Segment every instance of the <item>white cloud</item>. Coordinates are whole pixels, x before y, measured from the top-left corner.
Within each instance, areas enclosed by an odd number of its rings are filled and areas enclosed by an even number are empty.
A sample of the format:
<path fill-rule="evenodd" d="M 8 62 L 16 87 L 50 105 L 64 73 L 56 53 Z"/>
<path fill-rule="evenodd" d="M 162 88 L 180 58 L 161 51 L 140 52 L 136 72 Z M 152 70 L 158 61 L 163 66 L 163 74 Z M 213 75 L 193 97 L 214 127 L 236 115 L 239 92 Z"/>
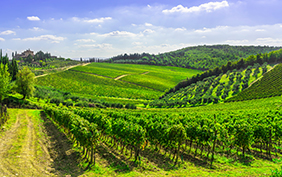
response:
<path fill-rule="evenodd" d="M 196 33 L 205 33 L 213 31 L 212 30 L 208 28 L 203 27 L 205 28 L 201 29 L 195 30 Z"/>
<path fill-rule="evenodd" d="M 30 38 L 25 38 L 21 40 L 24 41 L 42 41 L 40 40 L 51 41 L 53 43 L 59 43 L 59 42 L 64 40 L 66 38 L 62 37 L 58 37 L 54 35 L 43 35 L 39 36 Z"/>
<path fill-rule="evenodd" d="M 0 37 L 0 41 L 5 41 L 5 39 Z"/>
<path fill-rule="evenodd" d="M 226 40 L 225 43 L 236 45 L 241 45 L 245 43 L 248 43 L 250 41 L 248 40 Z"/>
<path fill-rule="evenodd" d="M 139 35 L 137 34 L 126 31 L 111 31 L 113 32 L 103 34 L 91 33 L 92 35 L 96 35 L 104 37 L 134 37 Z"/>
<path fill-rule="evenodd" d="M 259 32 L 264 32 L 266 30 L 262 29 L 257 29 L 254 31 Z"/>
<path fill-rule="evenodd" d="M 148 26 L 153 26 L 153 25 L 149 23 L 145 23 L 145 26 L 150 27 Z"/>
<path fill-rule="evenodd" d="M 104 43 L 100 44 L 91 44 L 79 45 L 79 48 L 93 48 L 104 49 L 108 49 L 112 48 L 112 44 Z"/>
<path fill-rule="evenodd" d="M 132 45 L 142 45 L 144 43 L 140 42 L 132 42 Z"/>
<path fill-rule="evenodd" d="M 177 31 L 182 32 L 187 30 L 187 29 L 183 27 L 181 28 L 177 28 L 173 31 Z"/>
<path fill-rule="evenodd" d="M 82 18 L 84 19 L 76 17 L 75 17 L 71 18 L 74 20 L 72 21 L 79 22 L 94 23 L 103 23 L 103 22 L 108 20 L 112 20 L 112 17 L 104 17 L 92 19 L 88 19 Z"/>
<path fill-rule="evenodd" d="M 200 33 L 207 33 L 215 31 L 225 30 L 229 28 L 228 26 L 218 26 L 214 28 L 205 28 L 205 27 L 202 29 L 198 29 L 193 32 Z"/>
<path fill-rule="evenodd" d="M 40 18 L 36 16 L 30 16 L 26 18 L 29 20 L 32 21 L 40 21 Z"/>
<path fill-rule="evenodd" d="M 12 40 L 18 41 L 22 39 L 20 38 L 13 38 Z"/>
<path fill-rule="evenodd" d="M 1 31 L 0 35 L 7 35 L 14 34 L 15 36 L 16 32 L 9 30 L 7 30 L 2 32 Z"/>
<path fill-rule="evenodd" d="M 272 45 L 281 46 L 282 40 L 282 38 L 275 38 L 268 37 L 264 38 L 257 38 L 256 41 L 258 44 L 262 45 L 269 44 L 267 45 Z"/>
<path fill-rule="evenodd" d="M 189 8 L 181 5 L 176 6 L 171 9 L 170 10 L 166 9 L 162 11 L 163 13 L 168 14 L 177 12 L 184 13 L 189 13 L 200 12 L 204 11 L 207 12 L 211 12 L 225 7 L 229 7 L 229 3 L 225 0 L 221 2 L 211 2 L 202 4 L 198 6 L 194 6 Z"/>
<path fill-rule="evenodd" d="M 97 42 L 95 40 L 91 39 L 79 39 L 75 41 L 80 42 L 86 42 L 84 43 L 93 42 Z"/>
<path fill-rule="evenodd" d="M 156 31 L 149 29 L 145 29 L 143 32 L 144 34 L 147 33 L 154 33 Z"/>
<path fill-rule="evenodd" d="M 33 27 L 33 28 L 29 30 L 34 31 L 41 31 L 44 30 L 38 27 Z"/>

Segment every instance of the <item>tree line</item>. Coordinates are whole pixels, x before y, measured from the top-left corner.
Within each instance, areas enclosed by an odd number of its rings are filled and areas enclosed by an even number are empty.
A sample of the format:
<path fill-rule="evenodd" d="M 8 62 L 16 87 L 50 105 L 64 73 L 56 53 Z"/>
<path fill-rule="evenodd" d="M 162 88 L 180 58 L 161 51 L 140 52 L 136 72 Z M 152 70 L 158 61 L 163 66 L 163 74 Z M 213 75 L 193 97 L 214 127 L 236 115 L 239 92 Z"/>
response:
<path fill-rule="evenodd" d="M 225 65 L 228 61 L 232 62 L 237 61 L 242 58 L 246 58 L 251 55 L 254 55 L 258 53 L 263 53 L 281 49 L 281 47 L 257 46 L 240 46 L 218 45 L 212 45 L 210 46 L 204 45 L 202 46 L 198 46 L 185 48 L 175 51 L 163 53 L 156 55 L 147 53 L 137 54 L 139 53 L 129 54 L 121 54 L 105 60 L 105 62 L 116 63 L 144 64 L 151 65 L 169 66 L 173 66 L 193 69 L 204 70 L 212 69 L 218 66 Z"/>
<path fill-rule="evenodd" d="M 13 91 L 17 92 L 23 95 L 23 99 L 24 99 L 31 96 L 34 90 L 34 74 L 30 71 L 28 67 L 24 67 L 23 69 L 19 71 L 17 62 L 14 58 L 10 63 L 7 53 L 5 56 L 2 56 L 2 50 L 0 50 L 0 106 L 2 106 L 3 102 L 4 99 L 8 97 L 9 94 Z"/>
<path fill-rule="evenodd" d="M 228 71 L 236 69 L 242 69 L 254 64 L 257 63 L 261 65 L 266 62 L 269 64 L 276 63 L 281 63 L 282 61 L 282 49 L 278 50 L 267 53 L 262 54 L 260 53 L 256 55 L 252 55 L 244 59 L 240 59 L 239 61 L 231 62 L 230 61 L 226 64 L 221 66 L 222 67 L 218 67 L 203 72 L 185 80 L 179 83 L 173 88 L 171 89 L 167 92 L 160 98 L 162 98 L 166 95 L 172 92 L 175 92 L 180 89 L 188 86 L 199 81 L 201 81 L 205 78 L 212 76 L 218 76 L 221 74 L 227 73 Z"/>

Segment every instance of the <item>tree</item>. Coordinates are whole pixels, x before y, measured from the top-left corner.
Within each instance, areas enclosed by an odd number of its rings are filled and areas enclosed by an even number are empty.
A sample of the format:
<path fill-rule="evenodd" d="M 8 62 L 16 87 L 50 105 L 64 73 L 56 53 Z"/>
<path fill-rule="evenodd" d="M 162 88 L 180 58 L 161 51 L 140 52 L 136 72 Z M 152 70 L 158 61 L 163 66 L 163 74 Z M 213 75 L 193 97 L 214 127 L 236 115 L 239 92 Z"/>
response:
<path fill-rule="evenodd" d="M 16 80 L 16 76 L 18 72 L 18 64 L 16 60 L 14 59 L 16 58 L 13 58 L 11 64 L 9 66 L 9 71 L 11 75 L 12 81 L 15 81 Z"/>
<path fill-rule="evenodd" d="M 26 99 L 24 98 L 28 97 L 32 96 L 34 89 L 34 85 L 35 77 L 34 73 L 32 73 L 28 67 L 24 67 L 23 69 L 18 72 L 16 81 L 15 86 L 16 91 L 21 94 L 23 95 L 23 99 Z"/>
<path fill-rule="evenodd" d="M 2 104 L 2 100 L 6 97 L 7 97 L 8 94 L 11 89 L 10 80 L 11 80 L 10 75 L 10 73 L 8 71 L 8 66 L 5 67 L 1 62 L 0 64 L 0 105 Z"/>

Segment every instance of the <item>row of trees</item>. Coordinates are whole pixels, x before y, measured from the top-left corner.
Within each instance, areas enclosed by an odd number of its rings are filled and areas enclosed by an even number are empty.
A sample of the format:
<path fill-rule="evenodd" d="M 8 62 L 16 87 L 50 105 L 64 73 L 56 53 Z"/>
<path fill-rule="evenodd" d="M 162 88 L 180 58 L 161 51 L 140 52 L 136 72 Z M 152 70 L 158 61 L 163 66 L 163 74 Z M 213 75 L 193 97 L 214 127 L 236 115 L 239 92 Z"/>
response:
<path fill-rule="evenodd" d="M 8 64 L 4 65 L 3 63 L 0 63 L 0 107 L 2 104 L 4 99 L 8 97 L 8 94 L 12 92 L 13 91 L 15 91 L 23 95 L 23 99 L 25 99 L 27 97 L 31 96 L 34 90 L 34 74 L 30 71 L 28 67 L 25 67 L 17 73 L 15 81 L 13 81 L 8 70 Z"/>
<path fill-rule="evenodd" d="M 213 69 L 211 69 L 196 75 L 191 78 L 190 78 L 179 83 L 173 88 L 171 89 L 167 92 L 160 98 L 162 98 L 167 94 L 172 93 L 170 92 L 175 92 L 180 89 L 188 86 L 199 81 L 201 81 L 205 78 L 212 76 L 218 76 L 222 74 L 226 73 L 231 70 L 238 69 L 246 68 L 255 64 L 256 63 L 260 64 L 260 65 L 266 62 L 270 64 L 273 63 L 281 63 L 282 61 L 282 49 L 279 50 L 270 52 L 271 53 L 266 53 L 262 54 L 252 55 L 244 59 L 240 59 L 239 61 L 233 62 L 234 63 L 229 62 L 225 65 L 220 66 L 222 67 L 217 67 Z"/>

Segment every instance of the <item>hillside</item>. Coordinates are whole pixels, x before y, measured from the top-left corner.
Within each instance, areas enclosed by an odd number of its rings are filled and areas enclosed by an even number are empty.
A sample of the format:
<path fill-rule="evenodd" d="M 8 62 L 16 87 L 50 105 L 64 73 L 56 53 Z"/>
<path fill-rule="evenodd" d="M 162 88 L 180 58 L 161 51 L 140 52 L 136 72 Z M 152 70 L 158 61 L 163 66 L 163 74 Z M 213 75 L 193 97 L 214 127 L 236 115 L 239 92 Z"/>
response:
<path fill-rule="evenodd" d="M 160 99 L 149 103 L 150 107 L 185 107 L 205 105 L 212 103 L 216 103 L 221 102 L 233 96 L 247 88 L 251 83 L 261 76 L 266 72 L 272 68 L 271 66 L 265 64 L 261 66 L 257 64 L 253 66 L 251 66 L 244 70 L 236 70 L 236 69 L 229 71 L 225 74 L 221 74 L 218 76 L 214 75 L 192 84 L 189 86 L 180 89 L 175 92 L 170 92 L 172 93 L 167 94 Z"/>
<path fill-rule="evenodd" d="M 90 98 L 101 99 L 109 99 L 118 102 L 122 100 L 124 101 L 129 99 L 146 100 L 151 100 L 156 99 L 162 95 L 164 91 L 172 87 L 180 81 L 188 77 L 190 77 L 201 72 L 197 70 L 183 68 L 158 66 L 118 64 L 100 63 L 92 63 L 86 66 L 79 66 L 69 69 L 71 70 L 56 73 L 37 78 L 36 84 L 42 86 L 48 86 L 75 94 Z"/>
<path fill-rule="evenodd" d="M 253 84 L 248 88 L 241 92 L 237 95 L 225 101 L 228 101 L 226 102 L 235 101 L 240 101 L 253 99 L 257 99 L 269 97 L 278 96 L 282 95 L 282 64 L 280 64 L 276 66 L 275 65 L 274 69 L 264 75 L 263 76 L 263 77 Z"/>
<path fill-rule="evenodd" d="M 117 63 L 122 63 L 145 64 L 153 65 L 170 66 L 174 66 L 187 68 L 191 68 L 203 70 L 212 69 L 227 64 L 228 61 L 233 62 L 238 60 L 242 58 L 247 58 L 248 56 L 255 55 L 261 53 L 267 53 L 276 50 L 281 49 L 281 47 L 257 46 L 241 46 L 219 45 L 204 45 L 202 46 L 189 47 L 174 51 L 160 54 L 156 55 L 146 53 L 140 54 L 125 54 L 116 56 L 106 60 L 106 62 Z"/>
<path fill-rule="evenodd" d="M 149 105 L 152 107 L 174 107 L 195 106 L 204 105 L 212 103 L 216 103 L 227 99 L 238 94 L 249 86 L 251 82 L 255 80 L 272 68 L 266 64 L 269 63 L 277 63 L 282 62 L 282 50 L 280 50 L 267 53 L 263 54 L 259 54 L 255 56 L 251 56 L 245 59 L 242 59 L 236 62 L 230 63 L 221 67 L 216 67 L 215 69 L 206 71 L 181 82 L 173 88 L 171 89 L 158 100 L 153 101 Z M 258 95 L 265 95 L 264 97 L 271 96 L 271 94 L 263 94 L 259 91 Z M 276 96 L 278 92 L 274 91 L 274 96 Z"/>

